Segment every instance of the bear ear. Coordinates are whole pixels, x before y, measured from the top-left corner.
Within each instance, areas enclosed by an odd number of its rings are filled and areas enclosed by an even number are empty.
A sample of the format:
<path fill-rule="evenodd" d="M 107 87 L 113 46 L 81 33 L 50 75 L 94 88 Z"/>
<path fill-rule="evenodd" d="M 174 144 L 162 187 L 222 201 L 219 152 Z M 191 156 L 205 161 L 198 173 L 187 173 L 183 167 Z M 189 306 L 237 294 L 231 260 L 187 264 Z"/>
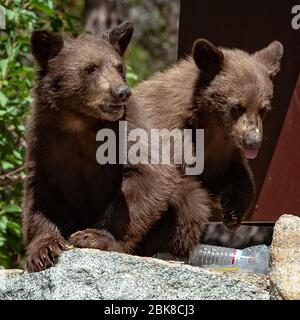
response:
<path fill-rule="evenodd" d="M 103 35 L 104 40 L 108 41 L 117 51 L 122 57 L 128 46 L 133 34 L 134 28 L 133 23 L 130 21 L 124 21 L 124 22 L 117 26 L 105 32 Z"/>
<path fill-rule="evenodd" d="M 31 40 L 31 51 L 34 57 L 38 63 L 44 69 L 47 65 L 48 60 L 56 56 L 60 52 L 63 47 L 64 43 L 63 39 L 61 35 L 56 33 L 50 32 L 46 30 L 37 30 L 32 33 Z"/>
<path fill-rule="evenodd" d="M 194 42 L 192 51 L 192 55 L 195 62 L 198 68 L 203 71 L 215 74 L 221 69 L 221 66 L 224 59 L 224 56 L 221 50 L 205 39 L 199 39 Z"/>
<path fill-rule="evenodd" d="M 266 66 L 268 68 L 269 74 L 272 78 L 273 77 L 279 72 L 280 68 L 280 62 L 284 52 L 284 48 L 282 44 L 278 41 L 273 41 L 269 46 L 255 53 L 254 54 L 255 59 Z"/>

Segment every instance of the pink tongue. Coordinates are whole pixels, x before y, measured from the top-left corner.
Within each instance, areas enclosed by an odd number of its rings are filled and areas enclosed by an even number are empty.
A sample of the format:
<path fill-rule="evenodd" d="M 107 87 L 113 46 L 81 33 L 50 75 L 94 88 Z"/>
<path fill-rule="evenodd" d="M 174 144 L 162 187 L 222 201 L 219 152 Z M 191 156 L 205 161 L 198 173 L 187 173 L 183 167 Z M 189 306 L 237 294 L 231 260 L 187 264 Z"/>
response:
<path fill-rule="evenodd" d="M 245 158 L 249 160 L 254 159 L 257 157 L 259 149 L 258 148 L 256 149 L 251 149 L 243 148 L 243 150 Z"/>

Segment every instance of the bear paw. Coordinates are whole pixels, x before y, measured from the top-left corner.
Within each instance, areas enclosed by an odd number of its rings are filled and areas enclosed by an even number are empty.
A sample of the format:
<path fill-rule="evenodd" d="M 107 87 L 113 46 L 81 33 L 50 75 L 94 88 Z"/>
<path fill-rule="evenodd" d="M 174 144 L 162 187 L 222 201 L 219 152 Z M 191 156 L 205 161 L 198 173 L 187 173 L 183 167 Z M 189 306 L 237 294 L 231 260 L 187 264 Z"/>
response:
<path fill-rule="evenodd" d="M 86 229 L 82 231 L 78 231 L 72 234 L 69 239 L 70 244 L 74 246 L 74 247 L 85 248 L 97 249 L 107 251 L 111 251 L 124 252 L 120 244 L 118 244 L 114 237 L 111 233 L 106 230 L 90 229 Z"/>
<path fill-rule="evenodd" d="M 48 268 L 52 266 L 56 263 L 57 259 L 63 251 L 67 250 L 67 246 L 65 241 L 62 237 L 50 235 L 45 235 L 47 236 L 38 237 L 28 246 L 27 251 L 27 272 L 38 272 Z"/>
<path fill-rule="evenodd" d="M 223 223 L 229 230 L 233 232 L 237 230 L 241 224 L 241 222 L 242 222 L 240 217 L 233 213 L 224 213 L 223 218 Z"/>

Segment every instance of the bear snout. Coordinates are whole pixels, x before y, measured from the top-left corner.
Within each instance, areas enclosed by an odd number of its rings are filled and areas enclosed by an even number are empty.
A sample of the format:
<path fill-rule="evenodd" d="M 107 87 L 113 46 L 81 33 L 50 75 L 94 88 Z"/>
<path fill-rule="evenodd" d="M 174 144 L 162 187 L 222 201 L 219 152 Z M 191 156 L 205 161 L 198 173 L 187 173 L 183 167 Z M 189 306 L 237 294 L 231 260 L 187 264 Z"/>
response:
<path fill-rule="evenodd" d="M 248 132 L 243 139 L 243 145 L 245 148 L 252 149 L 257 149 L 261 146 L 262 140 L 262 134 L 258 131 L 260 130 L 255 130 Z"/>
<path fill-rule="evenodd" d="M 131 95 L 132 93 L 129 87 L 125 84 L 120 84 L 122 85 L 118 85 L 111 88 L 111 93 L 114 98 L 123 103 L 126 102 Z"/>

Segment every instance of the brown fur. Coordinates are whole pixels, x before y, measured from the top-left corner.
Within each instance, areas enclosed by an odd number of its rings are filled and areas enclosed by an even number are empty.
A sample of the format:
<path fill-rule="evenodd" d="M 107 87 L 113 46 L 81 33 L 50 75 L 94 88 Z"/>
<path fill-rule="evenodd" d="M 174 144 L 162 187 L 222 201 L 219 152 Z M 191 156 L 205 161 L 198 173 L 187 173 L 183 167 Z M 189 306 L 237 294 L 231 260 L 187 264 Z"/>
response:
<path fill-rule="evenodd" d="M 206 40 L 199 39 L 195 42 L 192 55 L 164 71 L 156 74 L 136 87 L 134 91 L 134 99 L 138 105 L 147 115 L 149 124 L 152 128 L 183 129 L 205 129 L 205 157 L 204 172 L 197 178 L 220 203 L 223 210 L 224 223 L 231 229 L 236 229 L 244 218 L 250 213 L 254 203 L 255 188 L 252 174 L 242 152 L 243 148 L 254 148 L 260 145 L 262 138 L 262 118 L 270 108 L 273 91 L 272 77 L 279 71 L 280 60 L 283 53 L 282 45 L 278 42 L 274 42 L 264 49 L 252 55 L 242 51 L 217 48 Z M 153 232 L 159 230 L 162 235 L 167 224 L 160 223 Z M 151 239 L 151 233 L 147 236 Z"/>
<path fill-rule="evenodd" d="M 27 249 L 27 267 L 29 271 L 40 271 L 54 264 L 57 258 L 69 243 L 77 247 L 86 247 L 130 253 L 154 224 L 167 212 L 172 211 L 178 224 L 170 236 L 168 248 L 177 255 L 186 255 L 198 241 L 209 215 L 208 198 L 206 191 L 199 188 L 192 179 L 183 180 L 173 166 L 150 165 L 127 165 L 113 164 L 99 165 L 96 161 L 96 151 L 100 144 L 96 140 L 96 133 L 103 128 L 110 128 L 118 135 L 118 120 L 125 119 L 126 99 L 116 99 L 114 89 L 125 84 L 124 62 L 121 56 L 125 51 L 132 34 L 132 24 L 125 22 L 104 35 L 104 39 L 85 36 L 75 39 L 63 40 L 62 36 L 44 31 L 35 31 L 32 36 L 32 51 L 39 68 L 38 82 L 35 90 L 33 108 L 27 126 L 27 139 L 28 143 L 26 163 L 27 172 L 23 212 L 23 231 Z M 144 115 L 133 101 L 126 112 L 129 130 L 138 127 L 148 129 L 148 125 L 144 120 Z M 154 242 L 148 252 L 160 250 L 160 244 Z M 200 203 L 193 203 L 193 199 L 200 199 Z"/>

